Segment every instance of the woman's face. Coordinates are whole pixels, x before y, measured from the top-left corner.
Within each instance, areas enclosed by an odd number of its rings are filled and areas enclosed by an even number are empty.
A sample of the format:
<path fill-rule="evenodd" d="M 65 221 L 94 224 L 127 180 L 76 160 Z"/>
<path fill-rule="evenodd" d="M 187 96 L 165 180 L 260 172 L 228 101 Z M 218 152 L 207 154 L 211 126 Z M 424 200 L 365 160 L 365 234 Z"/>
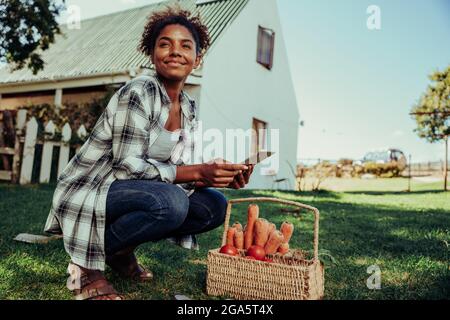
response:
<path fill-rule="evenodd" d="M 190 31 L 182 25 L 175 24 L 166 26 L 159 35 L 155 43 L 155 47 L 153 52 L 152 61 L 155 66 L 157 73 L 163 77 L 169 80 L 184 81 L 194 68 L 197 68 L 200 62 L 200 58 L 196 53 L 196 46 L 195 41 Z"/>

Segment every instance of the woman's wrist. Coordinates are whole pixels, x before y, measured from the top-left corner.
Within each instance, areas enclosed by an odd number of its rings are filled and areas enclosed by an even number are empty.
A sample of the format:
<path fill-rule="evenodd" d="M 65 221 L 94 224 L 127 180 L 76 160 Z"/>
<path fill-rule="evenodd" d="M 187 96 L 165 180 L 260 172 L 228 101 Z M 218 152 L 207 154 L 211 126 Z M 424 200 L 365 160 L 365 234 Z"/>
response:
<path fill-rule="evenodd" d="M 202 180 L 204 176 L 203 172 L 205 165 L 203 164 L 199 164 L 198 166 L 197 164 L 196 176 L 196 180 L 194 181 L 200 181 Z"/>
<path fill-rule="evenodd" d="M 195 165 L 177 166 L 176 177 L 174 183 L 188 183 L 197 181 L 201 180 L 202 176 L 202 166 L 201 164 L 199 165 Z"/>

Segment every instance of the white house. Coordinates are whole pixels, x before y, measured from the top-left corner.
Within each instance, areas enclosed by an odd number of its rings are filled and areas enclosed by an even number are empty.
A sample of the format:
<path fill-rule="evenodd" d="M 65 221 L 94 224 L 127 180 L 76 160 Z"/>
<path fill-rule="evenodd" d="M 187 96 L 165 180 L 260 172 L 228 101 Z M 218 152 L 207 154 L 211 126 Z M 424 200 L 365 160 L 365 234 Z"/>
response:
<path fill-rule="evenodd" d="M 248 188 L 269 189 L 273 186 L 282 189 L 294 189 L 296 180 L 289 166 L 296 167 L 297 139 L 299 114 L 277 7 L 276 0 L 173 0 L 188 8 L 199 12 L 211 35 L 212 45 L 204 59 L 203 66 L 195 71 L 187 80 L 185 89 L 199 104 L 199 118 L 206 139 L 201 144 L 206 158 L 220 141 L 213 140 L 221 135 L 225 138 L 223 157 L 233 161 L 240 161 L 245 159 L 230 143 L 235 129 L 268 129 L 253 137 L 253 149 L 267 149 L 276 151 L 276 155 L 257 166 Z M 107 86 L 119 87 L 132 78 L 144 73 L 152 73 L 149 60 L 136 50 L 147 16 L 168 2 L 165 2 L 80 21 L 79 25 L 61 25 L 64 36 L 58 36 L 50 49 L 42 53 L 46 68 L 35 76 L 27 69 L 11 72 L 6 68 L 0 69 L 0 110 L 16 109 L 20 106 L 41 103 L 54 103 L 57 108 L 67 102 L 84 101 L 103 95 Z M 274 179 L 287 178 L 286 183 L 273 184 Z"/>

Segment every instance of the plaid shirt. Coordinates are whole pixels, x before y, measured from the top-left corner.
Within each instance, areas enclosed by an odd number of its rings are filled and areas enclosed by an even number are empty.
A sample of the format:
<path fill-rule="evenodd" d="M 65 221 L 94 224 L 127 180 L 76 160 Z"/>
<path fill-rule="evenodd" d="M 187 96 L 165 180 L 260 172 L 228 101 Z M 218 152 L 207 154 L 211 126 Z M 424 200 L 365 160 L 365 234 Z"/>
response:
<path fill-rule="evenodd" d="M 181 95 L 181 108 L 184 120 L 179 141 L 172 152 L 172 156 L 166 163 L 153 160 L 149 151 L 168 119 L 171 102 L 166 90 L 157 76 L 140 76 L 128 82 L 114 94 L 103 113 L 98 120 L 89 137 L 58 178 L 50 212 L 44 230 L 45 232 L 64 235 L 64 246 L 74 263 L 89 269 L 105 270 L 105 251 L 104 245 L 106 201 L 110 185 L 116 180 L 143 179 L 162 181 L 168 183 L 173 183 L 176 177 L 176 166 L 192 163 L 194 151 L 194 132 L 197 126 L 195 102 L 183 91 Z M 185 190 L 188 196 L 194 192 L 194 183 L 177 184 Z"/>

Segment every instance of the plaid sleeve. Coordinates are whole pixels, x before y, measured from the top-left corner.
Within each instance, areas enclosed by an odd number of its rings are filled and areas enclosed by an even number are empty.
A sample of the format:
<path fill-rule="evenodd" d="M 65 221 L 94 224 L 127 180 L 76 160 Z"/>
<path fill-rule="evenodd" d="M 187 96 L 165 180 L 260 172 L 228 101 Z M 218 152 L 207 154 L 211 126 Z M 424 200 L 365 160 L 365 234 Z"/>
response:
<path fill-rule="evenodd" d="M 188 141 L 182 153 L 186 153 L 186 157 L 184 157 L 183 164 L 188 165 L 200 164 L 203 163 L 196 158 L 196 152 L 198 152 L 197 139 L 199 139 L 198 134 L 198 125 L 197 120 L 192 120 L 191 124 Z M 196 180 L 191 182 L 179 184 L 185 189 L 188 190 L 194 190 L 195 188 Z M 194 118 L 197 119 L 197 113 L 195 110 Z"/>
<path fill-rule="evenodd" d="M 158 171 L 162 181 L 170 183 L 174 182 L 176 178 L 176 165 L 174 165 L 170 163 L 160 162 L 156 160 L 149 158 L 146 160 L 151 163 Z"/>
<path fill-rule="evenodd" d="M 176 167 L 174 164 L 164 163 L 149 159 L 146 156 L 152 124 L 151 122 L 152 108 L 155 100 L 156 88 L 156 84 L 147 81 L 144 87 L 142 84 L 132 84 L 124 87 L 122 92 L 118 97 L 118 105 L 113 120 L 112 134 L 113 138 L 113 166 L 116 178 L 120 180 L 133 179 L 139 179 L 158 180 L 171 183 L 175 180 L 176 174 Z"/>

